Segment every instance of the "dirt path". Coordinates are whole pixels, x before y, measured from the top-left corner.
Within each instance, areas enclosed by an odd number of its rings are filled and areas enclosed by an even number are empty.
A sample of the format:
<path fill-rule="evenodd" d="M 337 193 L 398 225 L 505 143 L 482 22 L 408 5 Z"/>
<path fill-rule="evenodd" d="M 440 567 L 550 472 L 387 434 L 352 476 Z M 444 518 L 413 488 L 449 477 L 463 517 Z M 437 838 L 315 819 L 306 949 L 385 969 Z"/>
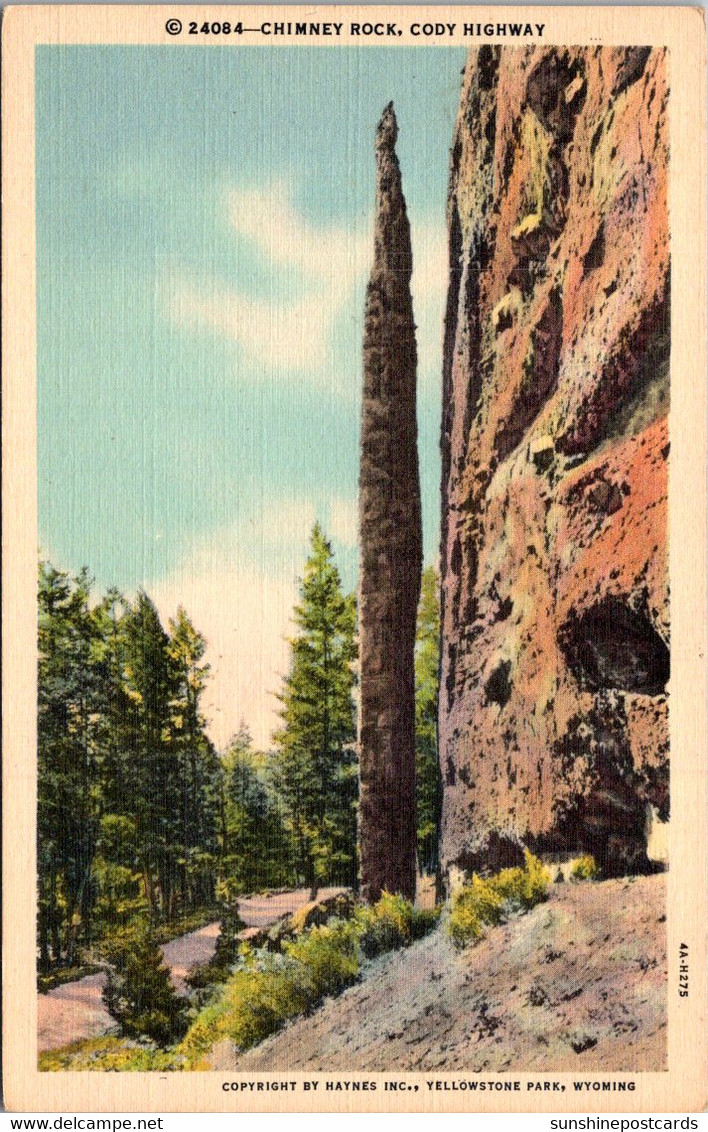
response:
<path fill-rule="evenodd" d="M 458 954 L 441 928 L 417 944 L 373 962 L 360 983 L 242 1056 L 228 1041 L 214 1049 L 212 1068 L 242 1072 L 326 1070 L 489 1071 L 660 1071 L 666 1068 L 667 971 L 664 875 L 650 877 L 554 887 L 548 902 L 492 930 L 478 946 Z"/>
<path fill-rule="evenodd" d="M 105 980 L 104 974 L 94 974 L 53 989 L 46 994 L 38 994 L 38 1049 L 42 1051 L 59 1048 L 75 1041 L 118 1031 L 118 1027 L 105 1009 L 102 1000 L 102 991 Z M 184 979 L 191 968 L 210 959 L 214 952 L 219 931 L 219 922 L 214 922 L 163 945 L 162 952 L 171 972 L 172 981 L 176 989 L 182 993 L 186 990 Z M 247 927 L 262 927 L 270 925 L 282 916 L 294 911 L 309 901 L 309 890 L 303 889 L 270 896 L 251 896 L 239 901 L 239 912 Z M 344 890 L 332 888 L 320 890 L 319 897 L 323 899 Z"/>

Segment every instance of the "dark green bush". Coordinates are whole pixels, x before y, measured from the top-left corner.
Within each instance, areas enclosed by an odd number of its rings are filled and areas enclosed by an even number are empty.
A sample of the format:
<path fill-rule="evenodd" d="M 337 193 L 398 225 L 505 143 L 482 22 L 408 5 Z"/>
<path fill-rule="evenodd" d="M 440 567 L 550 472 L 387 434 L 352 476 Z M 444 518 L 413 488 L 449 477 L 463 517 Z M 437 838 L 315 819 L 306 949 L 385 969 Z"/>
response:
<path fill-rule="evenodd" d="M 103 951 L 109 966 L 108 977 L 102 996 L 107 1009 L 120 1025 L 124 1034 L 129 1037 L 148 1037 L 164 1048 L 179 1039 L 186 1030 L 186 1003 L 176 993 L 171 983 L 169 970 L 165 964 L 153 930 L 147 922 L 139 921 L 122 930 L 104 944 Z"/>
<path fill-rule="evenodd" d="M 221 912 L 220 931 L 217 941 L 214 955 L 208 962 L 197 965 L 191 969 L 186 980 L 191 989 L 198 991 L 207 990 L 228 980 L 232 968 L 237 962 L 240 942 L 237 938 L 238 933 L 246 926 L 238 914 L 238 907 L 235 902 L 223 906 Z"/>

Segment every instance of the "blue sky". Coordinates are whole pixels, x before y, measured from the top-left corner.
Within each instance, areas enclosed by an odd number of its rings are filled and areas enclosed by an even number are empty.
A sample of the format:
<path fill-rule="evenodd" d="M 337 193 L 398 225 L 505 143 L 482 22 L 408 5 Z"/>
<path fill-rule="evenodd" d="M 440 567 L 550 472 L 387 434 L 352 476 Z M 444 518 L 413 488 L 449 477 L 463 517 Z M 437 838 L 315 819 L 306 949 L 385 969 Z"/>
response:
<path fill-rule="evenodd" d="M 356 514 L 361 344 L 364 292 L 371 257 L 374 190 L 373 138 L 382 108 L 393 98 L 399 122 L 399 155 L 413 232 L 419 356 L 419 432 L 426 560 L 435 560 L 438 543 L 440 364 L 445 287 L 445 203 L 449 153 L 465 52 L 449 48 L 240 47 L 38 47 L 37 52 L 37 187 L 39 503 L 41 552 L 67 570 L 87 565 L 101 587 L 148 588 L 166 618 L 181 601 L 208 639 L 214 678 L 207 707 L 214 739 L 223 744 L 244 715 L 259 742 L 268 742 L 279 679 L 287 664 L 288 621 L 315 517 L 324 523 L 348 588 L 356 585 Z"/>

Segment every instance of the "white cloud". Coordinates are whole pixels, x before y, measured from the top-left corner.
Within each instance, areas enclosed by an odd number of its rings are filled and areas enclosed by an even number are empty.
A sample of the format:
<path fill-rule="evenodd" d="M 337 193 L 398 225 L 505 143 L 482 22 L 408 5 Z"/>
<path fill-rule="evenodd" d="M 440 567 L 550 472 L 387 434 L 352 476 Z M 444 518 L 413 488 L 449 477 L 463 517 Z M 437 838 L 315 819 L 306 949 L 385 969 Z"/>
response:
<path fill-rule="evenodd" d="M 245 280 L 243 286 L 199 285 L 177 272 L 167 282 L 166 304 L 174 321 L 182 327 L 215 333 L 237 343 L 251 362 L 257 364 L 269 378 L 278 371 L 303 374 L 320 381 L 330 379 L 334 363 L 333 347 L 336 327 L 354 319 L 361 325 L 365 282 L 372 262 L 373 234 L 368 228 L 333 224 L 322 228 L 313 225 L 295 209 L 288 184 L 277 180 L 264 189 L 231 191 L 226 205 L 234 233 L 251 243 L 267 282 L 264 295 L 255 296 Z M 447 280 L 446 234 L 444 224 L 414 215 L 411 222 L 414 265 L 412 286 L 418 331 L 419 369 L 422 376 L 440 377 L 442 326 Z M 295 294 L 292 290 L 293 277 L 299 281 Z"/>
<path fill-rule="evenodd" d="M 322 376 L 332 358 L 333 326 L 362 289 L 369 266 L 371 240 L 368 232 L 337 225 L 317 229 L 294 209 L 288 187 L 278 181 L 263 191 L 249 190 L 230 193 L 228 204 L 229 214 L 235 233 L 251 241 L 268 276 L 267 296 L 258 298 L 237 289 L 203 289 L 178 276 L 170 281 L 167 302 L 173 318 L 183 327 L 211 330 L 238 343 L 250 360 L 266 368 L 270 376 L 275 370 L 303 371 Z M 286 267 L 299 283 L 295 298 L 289 291 Z"/>
<path fill-rule="evenodd" d="M 414 301 L 427 305 L 432 302 L 439 306 L 443 314 L 447 285 L 447 237 L 445 227 L 424 219 L 418 220 L 412 216 L 411 225 L 414 260 L 412 286 Z"/>
<path fill-rule="evenodd" d="M 195 626 L 204 634 L 208 643 L 205 659 L 211 666 L 211 676 L 201 706 L 209 721 L 208 732 L 218 748 L 223 748 L 245 717 L 257 745 L 267 748 L 277 720 L 277 702 L 272 693 L 277 692 L 288 666 L 288 647 L 285 636 L 289 630 L 289 620 L 297 594 L 296 578 L 284 576 L 268 577 L 255 570 L 215 555 L 212 567 L 194 572 L 188 563 L 154 590 L 153 596 L 164 622 L 174 614 L 178 605 L 183 605 Z"/>
<path fill-rule="evenodd" d="M 358 542 L 358 505 L 357 498 L 348 499 L 337 498 L 331 501 L 329 512 L 329 521 L 327 529 L 328 536 L 338 540 L 344 547 L 351 548 L 356 547 Z"/>
<path fill-rule="evenodd" d="M 307 498 L 291 498 L 269 508 L 267 514 L 254 513 L 197 541 L 169 577 L 148 587 L 165 625 L 181 603 L 197 629 L 204 634 L 208 645 L 205 659 L 211 666 L 211 676 L 202 705 L 209 722 L 209 734 L 218 747 L 224 747 L 244 717 L 258 746 L 267 748 L 278 721 L 276 693 L 290 664 L 287 637 L 293 633 L 292 614 L 308 550 L 309 538 L 316 516 L 313 503 Z M 330 503 L 328 532 L 346 544 L 356 543 L 356 504 L 335 497 Z"/>
<path fill-rule="evenodd" d="M 443 329 L 448 274 L 447 237 L 444 225 L 411 217 L 413 256 L 413 273 L 411 285 L 417 330 L 419 380 L 422 384 L 439 383 L 441 374 Z"/>

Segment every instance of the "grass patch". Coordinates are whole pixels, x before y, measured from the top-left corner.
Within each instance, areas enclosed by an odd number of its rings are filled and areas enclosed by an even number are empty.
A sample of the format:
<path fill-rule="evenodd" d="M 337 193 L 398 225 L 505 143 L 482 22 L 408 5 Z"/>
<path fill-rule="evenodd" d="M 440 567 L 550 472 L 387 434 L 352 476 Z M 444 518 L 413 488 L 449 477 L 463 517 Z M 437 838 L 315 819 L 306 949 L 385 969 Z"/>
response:
<path fill-rule="evenodd" d="M 39 1056 L 37 1068 L 41 1071 L 134 1071 L 138 1072 L 161 1071 L 181 1068 L 174 1052 L 166 1052 L 153 1047 L 129 1042 L 124 1037 L 104 1036 L 73 1043 L 60 1049 L 42 1052 Z"/>
<path fill-rule="evenodd" d="M 70 982 L 79 980 L 85 977 L 99 972 L 104 968 L 100 965 L 87 963 L 82 965 L 66 968 L 47 974 L 37 974 L 37 988 L 39 993 L 45 994 L 52 989 Z"/>
<path fill-rule="evenodd" d="M 197 930 L 220 919 L 222 912 L 221 906 L 211 906 L 189 912 L 170 922 L 156 924 L 154 931 L 156 940 L 160 944 L 165 944 L 181 936 Z"/>
<path fill-rule="evenodd" d="M 570 880 L 575 883 L 590 880 L 598 880 L 600 872 L 593 855 L 587 854 L 574 861 L 570 871 Z"/>
<path fill-rule="evenodd" d="M 482 938 L 486 927 L 496 925 L 511 912 L 528 910 L 546 898 L 551 880 L 551 875 L 538 859 L 525 849 L 525 864 L 523 868 L 507 868 L 486 880 L 474 874 L 471 881 L 462 888 L 453 899 L 448 924 L 448 931 L 455 945 L 459 947 L 464 947 Z"/>

